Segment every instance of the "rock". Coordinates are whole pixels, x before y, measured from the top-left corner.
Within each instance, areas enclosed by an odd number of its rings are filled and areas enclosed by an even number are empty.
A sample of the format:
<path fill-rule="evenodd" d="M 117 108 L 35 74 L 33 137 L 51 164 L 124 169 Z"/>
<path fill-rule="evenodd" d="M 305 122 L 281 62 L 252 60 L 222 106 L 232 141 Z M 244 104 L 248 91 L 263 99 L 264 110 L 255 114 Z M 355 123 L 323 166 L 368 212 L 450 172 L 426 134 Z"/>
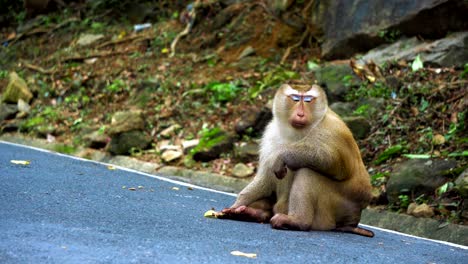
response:
<path fill-rule="evenodd" d="M 235 137 L 224 132 L 221 132 L 216 135 L 210 138 L 208 142 L 204 142 L 200 139 L 200 144 L 194 149 L 195 153 L 193 155 L 193 159 L 196 161 L 207 162 L 219 158 L 222 153 L 227 153 L 232 150 Z"/>
<path fill-rule="evenodd" d="M 253 168 L 248 166 L 243 163 L 239 163 L 235 165 L 232 171 L 233 175 L 237 177 L 244 178 L 252 175 L 254 172 Z"/>
<path fill-rule="evenodd" d="M 18 109 L 21 112 L 29 114 L 30 112 L 31 106 L 26 102 L 22 99 L 20 98 L 17 103 Z"/>
<path fill-rule="evenodd" d="M 456 167 L 457 162 L 453 160 L 438 160 L 416 159 L 409 160 L 400 164 L 391 175 L 386 185 L 388 202 L 395 203 L 399 200 L 398 196 L 402 194 L 409 194 L 415 197 L 417 197 L 422 194 L 432 195 L 436 189 L 448 180 L 446 176 L 447 172 Z"/>
<path fill-rule="evenodd" d="M 468 199 L 465 199 L 464 198 L 462 207 L 461 212 L 461 217 L 467 220 L 468 220 Z"/>
<path fill-rule="evenodd" d="M 468 5 L 467 1 L 451 0 L 431 0 L 421 1 L 417 0 L 399 1 L 377 0 L 373 1 L 363 0 L 332 0 L 328 1 L 322 1 L 312 6 L 310 23 L 317 26 L 323 34 L 322 38 L 324 42 L 321 47 L 323 59 L 347 58 L 358 52 L 362 52 L 375 47 L 385 42 L 392 41 L 400 35 L 411 36 L 420 36 L 427 39 L 444 37 L 447 32 L 454 32 L 466 29 L 468 25 L 466 18 L 468 11 Z"/>
<path fill-rule="evenodd" d="M 24 102 L 29 103 L 33 97 L 33 95 L 29 89 L 25 81 L 21 78 L 15 72 L 11 72 L 9 76 L 9 82 L 3 94 L 2 101 L 8 103 L 12 103 L 17 104 L 19 99 L 22 99 Z"/>
<path fill-rule="evenodd" d="M 454 183 L 455 183 L 455 187 L 463 198 L 468 199 L 468 169 L 465 169 L 457 178 Z M 468 203 L 467 206 L 468 208 Z"/>
<path fill-rule="evenodd" d="M 348 102 L 335 102 L 328 106 L 335 112 L 335 113 L 342 117 L 347 116 L 348 116 L 354 112 L 355 107 L 354 103 Z"/>
<path fill-rule="evenodd" d="M 434 211 L 431 207 L 424 203 L 420 205 L 418 205 L 415 203 L 411 203 L 409 207 L 408 208 L 407 213 L 416 217 L 424 217 L 428 218 L 433 216 L 434 215 Z"/>
<path fill-rule="evenodd" d="M 165 150 L 161 156 L 162 160 L 167 163 L 175 160 L 178 159 L 183 156 L 183 153 L 181 151 L 175 150 Z"/>
<path fill-rule="evenodd" d="M 362 57 L 363 62 L 371 60 L 378 64 L 382 64 L 388 61 L 402 61 L 400 60 L 412 61 L 419 55 L 424 64 L 428 64 L 436 66 L 449 67 L 457 67 L 462 68 L 468 59 L 468 31 L 451 34 L 445 38 L 435 41 L 422 41 L 415 37 L 407 39 L 400 40 L 390 45 L 375 48 Z"/>
<path fill-rule="evenodd" d="M 0 102 L 0 122 L 2 122 L 2 121 L 14 118 L 17 112 L 18 112 L 18 108 L 16 104 L 7 104 Z"/>
<path fill-rule="evenodd" d="M 244 142 L 234 147 L 236 157 L 240 160 L 244 162 L 251 162 L 257 160 L 258 160 L 259 152 L 259 147 L 258 143 L 254 142 L 248 142 L 246 143 Z"/>
<path fill-rule="evenodd" d="M 248 134 L 254 136 L 259 135 L 263 132 L 265 128 L 272 119 L 272 110 L 266 107 L 261 108 L 263 109 L 257 110 L 253 109 L 245 112 L 242 116 L 241 120 L 235 124 L 235 129 L 236 133 L 240 135 Z"/>
<path fill-rule="evenodd" d="M 129 154 L 132 149 L 137 149 L 142 150 L 147 148 L 152 141 L 151 137 L 143 132 L 142 131 L 134 130 L 135 131 L 124 132 L 119 134 L 113 135 L 110 142 L 108 151 L 115 155 L 122 155 Z"/>
<path fill-rule="evenodd" d="M 165 138 L 169 138 L 175 134 L 177 130 L 178 130 L 182 127 L 178 124 L 175 124 L 168 127 L 162 131 L 160 133 L 161 136 Z"/>
<path fill-rule="evenodd" d="M 342 118 L 353 134 L 353 136 L 357 139 L 362 139 L 366 138 L 369 134 L 371 129 L 371 126 L 369 122 L 366 118 L 361 116 L 357 116 L 347 117 L 346 116 Z"/>
<path fill-rule="evenodd" d="M 198 140 L 200 139 L 193 139 L 191 140 L 183 140 L 182 143 L 183 152 L 186 153 L 187 153 L 192 149 L 198 145 L 200 141 Z"/>
<path fill-rule="evenodd" d="M 349 91 L 351 85 L 354 84 L 360 83 L 360 80 L 356 77 L 351 68 L 347 63 L 345 64 L 330 63 L 314 70 L 313 69 L 314 75 L 318 83 L 325 88 L 327 95 L 328 100 L 330 104 L 337 101 L 344 101 L 346 93 Z"/>
<path fill-rule="evenodd" d="M 108 130 L 108 133 L 111 135 L 122 133 L 135 130 L 144 130 L 145 124 L 143 116 L 142 111 L 138 110 L 134 110 L 132 111 L 121 111 L 117 112 L 112 116 L 111 125 Z"/>
<path fill-rule="evenodd" d="M 104 36 L 103 34 L 94 34 L 82 33 L 76 43 L 79 46 L 86 46 L 96 42 L 97 41 L 105 37 Z"/>
<path fill-rule="evenodd" d="M 83 138 L 84 141 L 86 146 L 90 148 L 96 149 L 100 149 L 105 147 L 110 140 L 110 138 L 106 135 L 103 133 L 99 131 L 94 131 L 94 132 L 84 135 Z"/>

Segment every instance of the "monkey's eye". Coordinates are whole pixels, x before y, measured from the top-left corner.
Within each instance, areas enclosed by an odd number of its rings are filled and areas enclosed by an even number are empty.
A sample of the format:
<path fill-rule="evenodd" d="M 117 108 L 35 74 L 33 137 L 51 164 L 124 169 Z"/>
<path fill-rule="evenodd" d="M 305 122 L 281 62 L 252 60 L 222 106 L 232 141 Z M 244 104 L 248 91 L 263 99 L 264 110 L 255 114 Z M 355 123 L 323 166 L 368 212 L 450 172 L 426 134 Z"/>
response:
<path fill-rule="evenodd" d="M 316 97 L 312 96 L 303 96 L 304 103 L 305 102 L 310 102 Z"/>
<path fill-rule="evenodd" d="M 290 94 L 291 99 L 296 102 L 300 101 L 302 96 L 300 95 L 296 95 L 292 94 L 291 96 Z"/>

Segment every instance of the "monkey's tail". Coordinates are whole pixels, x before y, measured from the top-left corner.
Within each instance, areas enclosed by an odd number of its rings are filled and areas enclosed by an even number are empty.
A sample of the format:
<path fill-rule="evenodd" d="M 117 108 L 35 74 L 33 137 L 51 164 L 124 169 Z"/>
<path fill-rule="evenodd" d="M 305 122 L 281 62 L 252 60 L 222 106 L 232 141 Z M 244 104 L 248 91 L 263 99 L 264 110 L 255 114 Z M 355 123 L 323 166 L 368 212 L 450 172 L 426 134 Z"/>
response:
<path fill-rule="evenodd" d="M 368 237 L 374 237 L 374 233 L 370 230 L 358 227 L 350 226 L 342 226 L 344 227 L 339 227 L 335 229 L 337 231 L 355 234 Z"/>

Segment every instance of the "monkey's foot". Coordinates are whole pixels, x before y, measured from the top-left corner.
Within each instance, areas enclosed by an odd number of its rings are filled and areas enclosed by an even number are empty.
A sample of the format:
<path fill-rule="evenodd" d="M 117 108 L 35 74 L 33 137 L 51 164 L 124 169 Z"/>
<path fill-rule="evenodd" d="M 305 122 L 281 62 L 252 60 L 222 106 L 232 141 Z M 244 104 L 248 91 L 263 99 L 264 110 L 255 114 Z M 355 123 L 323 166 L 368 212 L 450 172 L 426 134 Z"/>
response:
<path fill-rule="evenodd" d="M 298 230 L 305 231 L 310 230 L 310 225 L 306 223 L 301 223 L 295 219 L 291 216 L 284 214 L 278 213 L 273 216 L 270 221 L 271 226 L 275 229 L 292 230 Z"/>
<path fill-rule="evenodd" d="M 269 221 L 271 217 L 271 212 L 262 209 L 258 209 L 254 208 L 243 205 L 235 208 L 228 208 L 221 210 L 222 216 L 218 216 L 218 218 L 227 219 L 237 220 L 242 221 L 246 221 L 263 223 Z"/>

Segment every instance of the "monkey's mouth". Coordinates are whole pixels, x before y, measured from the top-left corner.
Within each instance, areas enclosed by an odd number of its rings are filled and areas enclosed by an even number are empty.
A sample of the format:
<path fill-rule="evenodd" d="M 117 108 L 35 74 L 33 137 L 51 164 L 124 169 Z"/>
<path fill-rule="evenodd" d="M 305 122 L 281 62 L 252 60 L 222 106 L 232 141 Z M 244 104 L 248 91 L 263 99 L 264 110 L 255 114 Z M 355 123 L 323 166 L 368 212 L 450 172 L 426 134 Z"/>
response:
<path fill-rule="evenodd" d="M 308 125 L 304 122 L 295 121 L 291 122 L 291 126 L 297 129 L 301 129 L 307 126 Z"/>

